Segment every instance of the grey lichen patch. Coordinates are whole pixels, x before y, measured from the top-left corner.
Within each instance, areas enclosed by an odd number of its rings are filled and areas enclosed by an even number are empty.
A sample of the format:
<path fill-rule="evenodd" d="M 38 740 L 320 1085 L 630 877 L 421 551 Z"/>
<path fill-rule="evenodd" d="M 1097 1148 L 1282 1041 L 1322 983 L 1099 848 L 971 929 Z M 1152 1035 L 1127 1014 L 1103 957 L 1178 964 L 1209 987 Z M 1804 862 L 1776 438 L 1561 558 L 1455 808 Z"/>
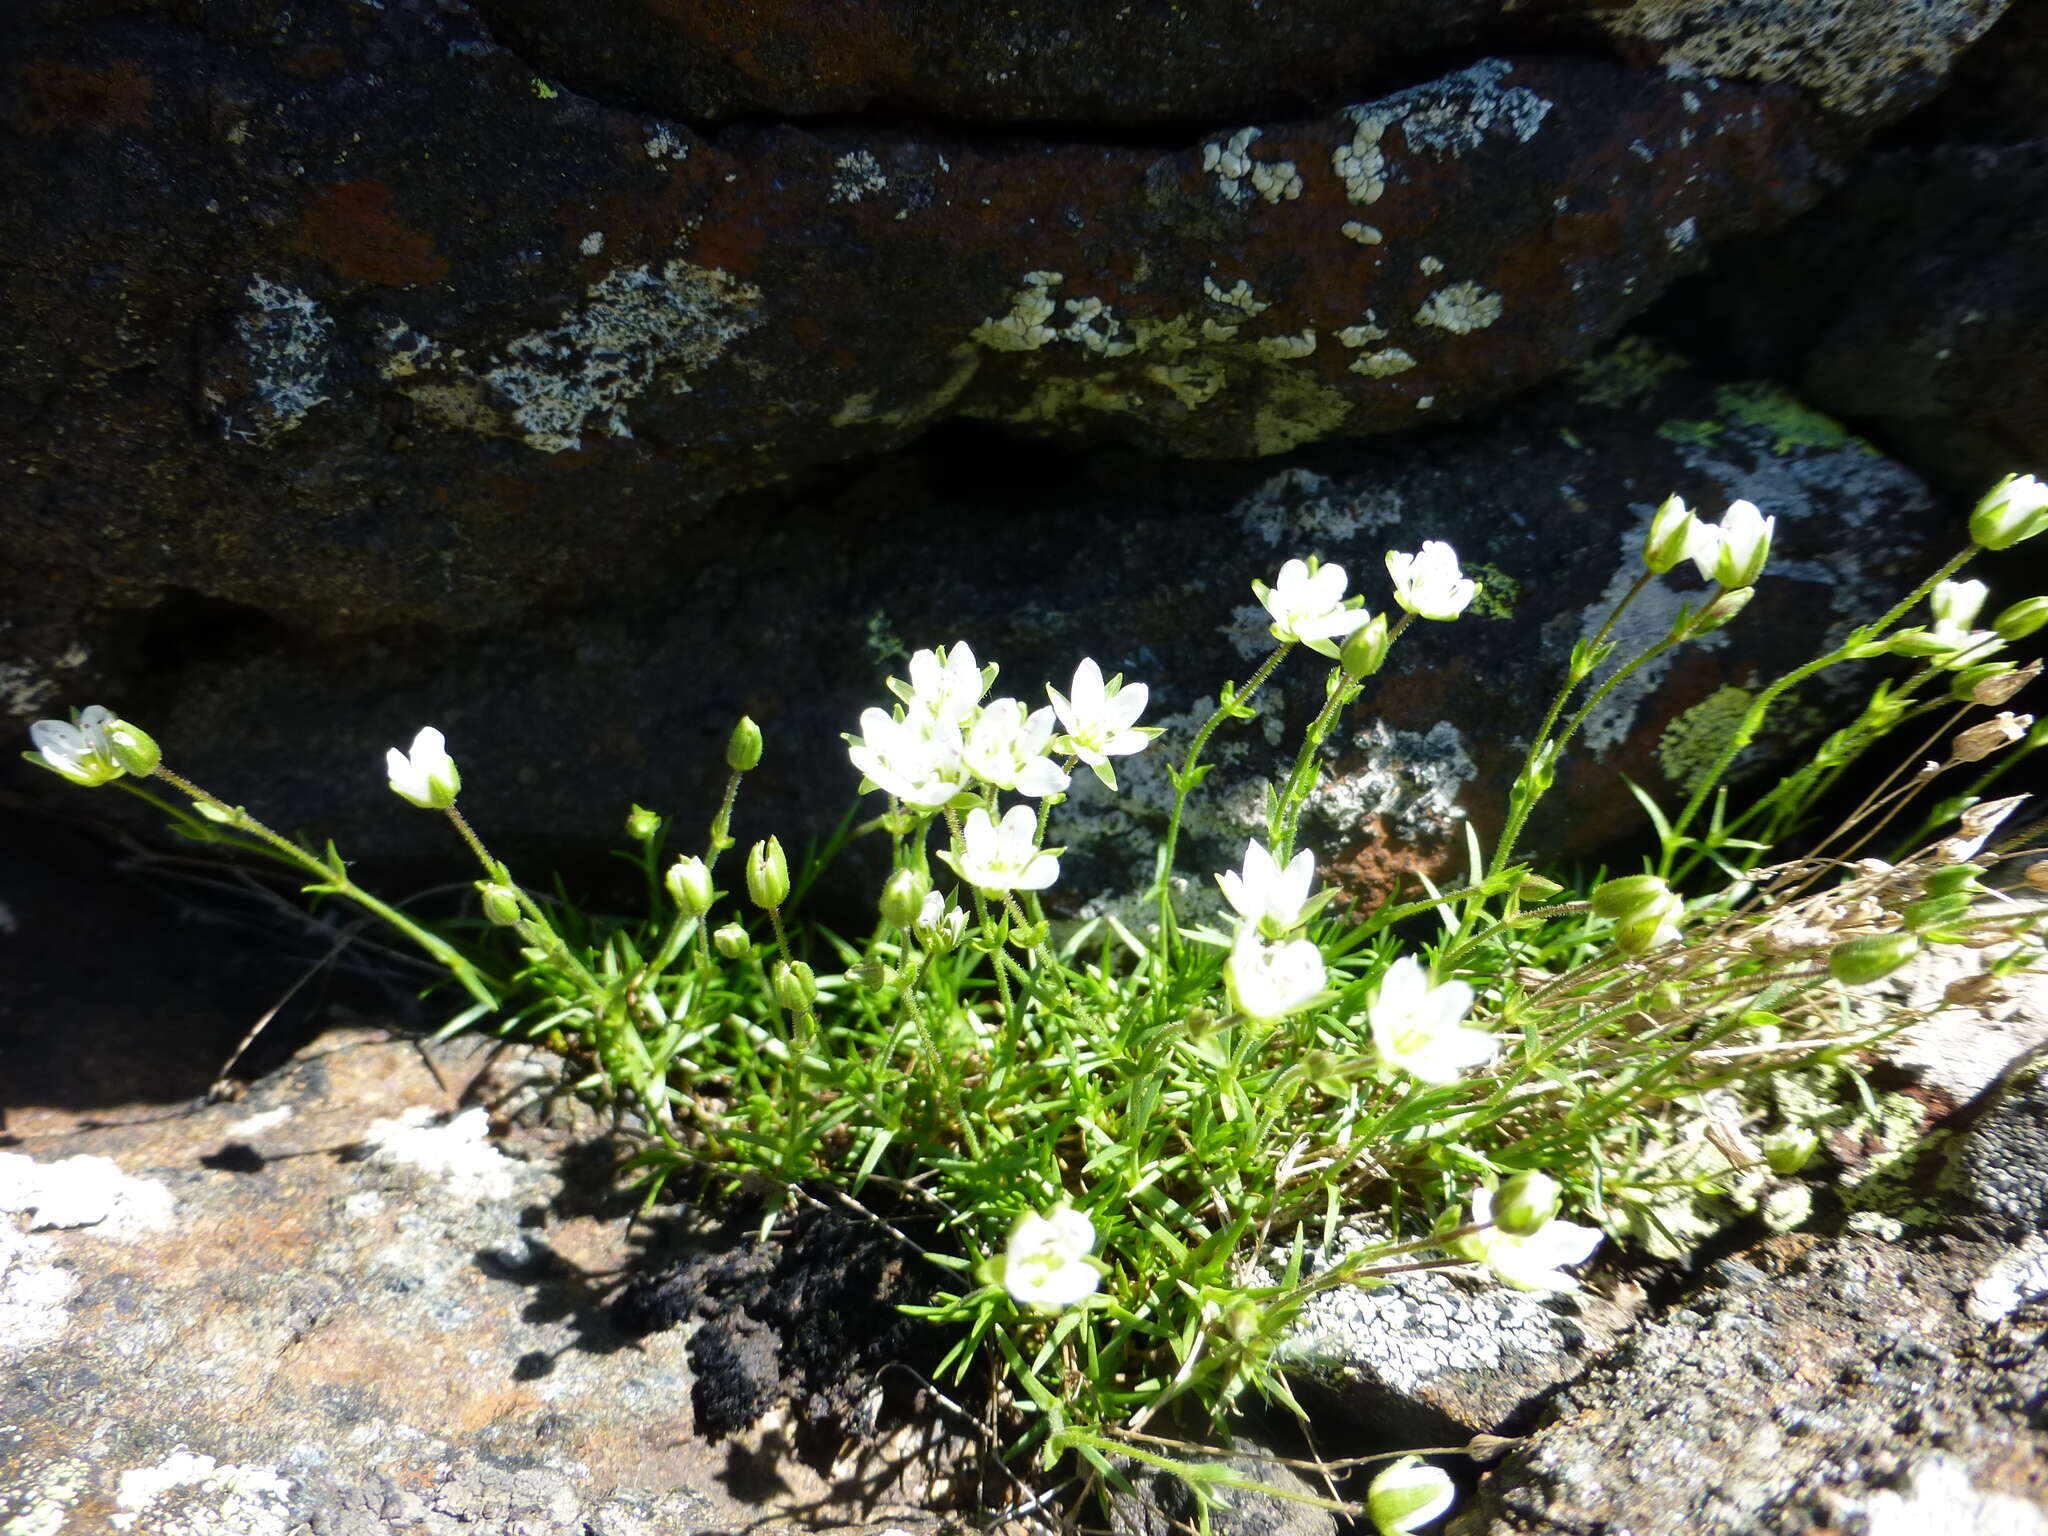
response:
<path fill-rule="evenodd" d="M 647 136 L 643 143 L 644 152 L 650 160 L 657 161 L 668 159 L 680 162 L 687 159 L 690 152 L 689 147 L 667 124 L 655 123 L 649 125 Z"/>
<path fill-rule="evenodd" d="M 75 645 L 44 666 L 26 662 L 0 662 L 0 707 L 17 716 L 32 714 L 43 709 L 63 692 L 65 680 L 50 675 L 47 669 L 72 670 L 84 664 L 91 654 L 84 646 Z"/>
<path fill-rule="evenodd" d="M 1526 87 L 1503 85 L 1514 68 L 1508 61 L 1490 57 L 1435 81 L 1346 109 L 1354 130 L 1352 139 L 1335 150 L 1332 164 L 1352 203 L 1377 203 L 1398 172 L 1387 146 L 1387 135 L 1398 124 L 1409 152 L 1441 160 L 1459 158 L 1477 149 L 1491 135 L 1526 143 L 1538 132 L 1553 103 Z"/>
<path fill-rule="evenodd" d="M 677 259 L 656 270 L 648 265 L 616 269 L 589 287 L 585 300 L 553 329 L 516 338 L 504 348 L 509 361 L 482 377 L 507 404 L 528 445 L 549 454 L 581 448 L 582 434 L 591 423 L 614 436 L 631 437 L 625 407 L 660 383 L 678 394 L 689 390 L 684 376 L 702 370 L 760 322 L 760 291 L 718 269 L 699 266 Z"/>
<path fill-rule="evenodd" d="M 69 1317 L 68 1304 L 81 1283 L 73 1268 L 58 1259 L 55 1240 L 23 1230 L 26 1223 L 0 1213 L 0 1361 L 13 1358 L 61 1337 Z"/>
<path fill-rule="evenodd" d="M 1455 725 L 1440 721 L 1425 732 L 1400 731 L 1377 719 L 1353 736 L 1352 745 L 1366 757 L 1362 768 L 1318 785 L 1307 801 L 1307 811 L 1341 832 L 1358 833 L 1375 817 L 1383 817 L 1400 834 L 1413 840 L 1443 840 L 1467 814 L 1458 802 L 1461 786 L 1476 777 L 1477 770 Z"/>
<path fill-rule="evenodd" d="M 294 1523 L 288 1507 L 293 1484 L 273 1469 L 257 1465 L 220 1464 L 211 1456 L 180 1449 L 155 1464 L 122 1472 L 117 1485 L 116 1509 L 107 1522 L 116 1531 L 129 1532 L 140 1529 L 166 1536 L 282 1536 Z"/>
<path fill-rule="evenodd" d="M 1289 468 L 1270 477 L 1234 505 L 1226 516 L 1244 535 L 1290 557 L 1329 550 L 1359 535 L 1398 525 L 1404 512 L 1401 494 L 1390 487 L 1365 489 L 1299 468 Z M 1245 656 L 1264 655 L 1272 646 L 1265 633 L 1266 616 L 1260 607 L 1248 611 L 1258 617 L 1250 636 L 1233 636 Z"/>
<path fill-rule="evenodd" d="M 1499 319 L 1503 309 L 1502 296 L 1470 281 L 1450 285 L 1432 292 L 1419 309 L 1415 317 L 1418 323 L 1461 335 L 1491 326 Z"/>
<path fill-rule="evenodd" d="M 1391 347 L 1360 356 L 1349 365 L 1349 371 L 1377 378 L 1389 377 L 1409 371 L 1417 366 L 1417 359 L 1403 348 Z"/>
<path fill-rule="evenodd" d="M 887 190 L 889 183 L 876 157 L 867 149 L 859 149 L 840 156 L 834 161 L 834 177 L 826 200 L 833 203 L 857 203 L 867 196 Z"/>
<path fill-rule="evenodd" d="M 373 1161 L 416 1169 L 450 1191 L 460 1201 L 507 1200 L 537 1174 L 509 1158 L 489 1140 L 489 1115 L 477 1106 L 444 1121 L 427 1107 L 414 1107 L 397 1118 L 373 1121 L 364 1139 Z"/>
<path fill-rule="evenodd" d="M 1258 128 L 1244 128 L 1221 140 L 1211 141 L 1203 145 L 1202 169 L 1216 177 L 1219 194 L 1234 204 L 1246 204 L 1255 196 L 1271 204 L 1299 198 L 1304 184 L 1293 161 L 1260 161 L 1251 154 L 1251 145 L 1261 136 Z"/>
<path fill-rule="evenodd" d="M 229 433 L 261 443 L 298 428 L 309 411 L 329 398 L 323 391 L 330 365 L 330 341 L 335 323 L 307 293 L 256 275 L 244 289 L 248 305 L 236 319 L 236 330 L 250 368 L 253 426 L 247 429 L 232 421 L 227 424 Z"/>
<path fill-rule="evenodd" d="M 411 378 L 444 360 L 444 350 L 438 342 L 401 321 L 393 321 L 376 334 L 376 344 L 381 355 L 377 366 L 379 375 L 388 382 Z M 454 356 L 461 356 L 459 348 Z"/>
<path fill-rule="evenodd" d="M 1902 93 L 1924 91 L 1927 80 L 1946 74 L 1959 51 L 1984 33 L 2007 8 L 2006 0 L 1892 0 L 1883 4 L 1844 3 L 1840 0 L 1637 0 L 1626 8 L 1595 13 L 1599 25 L 1624 36 L 1665 45 L 1660 58 L 1667 66 L 1710 75 L 1767 81 L 1789 81 L 1814 92 L 1827 108 L 1858 115 L 1881 111 Z"/>

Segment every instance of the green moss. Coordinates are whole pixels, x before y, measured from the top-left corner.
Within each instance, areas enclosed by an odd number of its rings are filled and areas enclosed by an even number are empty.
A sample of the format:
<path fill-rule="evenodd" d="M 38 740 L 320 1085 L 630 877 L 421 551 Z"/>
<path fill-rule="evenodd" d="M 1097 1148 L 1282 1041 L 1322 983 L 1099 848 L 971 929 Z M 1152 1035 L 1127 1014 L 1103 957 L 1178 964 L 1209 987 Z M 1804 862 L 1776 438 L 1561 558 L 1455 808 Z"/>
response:
<path fill-rule="evenodd" d="M 1660 737 L 1658 747 L 1659 762 L 1669 780 L 1690 792 L 1713 765 L 1748 711 L 1754 698 L 1750 691 L 1727 684 L 1670 722 Z"/>
<path fill-rule="evenodd" d="M 910 652 L 895 632 L 884 610 L 876 609 L 867 618 L 864 646 L 872 666 L 878 670 L 888 667 L 892 662 L 909 660 Z"/>
<path fill-rule="evenodd" d="M 1724 424 L 1710 420 L 1687 420 L 1674 418 L 1661 423 L 1656 430 L 1658 437 L 1680 445 L 1709 446 L 1716 442 L 1725 429 Z"/>
<path fill-rule="evenodd" d="M 1759 381 L 1723 386 L 1715 391 L 1716 406 L 1728 419 L 1769 435 L 1772 453 L 1782 456 L 1804 449 L 1838 450 L 1852 447 L 1874 455 L 1877 450 L 1832 419 L 1814 410 L 1774 384 Z"/>
<path fill-rule="evenodd" d="M 1496 565 L 1489 562 L 1468 562 L 1463 566 L 1464 574 L 1477 582 L 1478 588 L 1469 611 L 1477 616 L 1492 619 L 1510 619 L 1514 617 L 1522 594 L 1522 585 Z"/>
<path fill-rule="evenodd" d="M 1626 337 L 1573 372 L 1583 401 L 1621 410 L 1637 404 L 1657 389 L 1666 375 L 1689 366 L 1684 359 L 1641 337 Z"/>

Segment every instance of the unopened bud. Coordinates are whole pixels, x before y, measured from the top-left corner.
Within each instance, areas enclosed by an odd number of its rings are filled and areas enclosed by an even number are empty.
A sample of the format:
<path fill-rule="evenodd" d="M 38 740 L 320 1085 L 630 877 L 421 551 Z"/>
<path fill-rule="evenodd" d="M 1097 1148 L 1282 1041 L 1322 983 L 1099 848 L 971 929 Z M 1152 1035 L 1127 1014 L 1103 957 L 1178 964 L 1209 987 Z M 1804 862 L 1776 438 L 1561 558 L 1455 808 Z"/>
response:
<path fill-rule="evenodd" d="M 522 915 L 515 891 L 503 882 L 480 881 L 476 883 L 482 910 L 487 920 L 496 926 L 509 927 L 518 923 Z"/>
<path fill-rule="evenodd" d="M 1366 1505 L 1380 1536 L 1405 1536 L 1445 1514 L 1455 1500 L 1455 1486 L 1447 1473 L 1412 1456 L 1404 1456 L 1377 1475 L 1368 1489 Z"/>
<path fill-rule="evenodd" d="M 859 985 L 870 990 L 878 989 L 891 983 L 895 978 L 895 973 L 881 961 L 867 958 L 849 967 L 846 974 Z"/>
<path fill-rule="evenodd" d="M 1631 919 L 1618 923 L 1614 933 L 1614 944 L 1626 957 L 1637 958 L 1681 937 L 1679 922 L 1684 912 L 1684 903 L 1674 894 L 1668 894 L 1664 899 Z"/>
<path fill-rule="evenodd" d="M 1907 927 L 1915 931 L 1948 927 L 1967 918 L 1974 902 L 1968 893 L 1958 892 L 1953 894 L 1930 896 L 1905 904 L 1900 915 Z"/>
<path fill-rule="evenodd" d="M 1262 1328 L 1263 1318 L 1260 1309 L 1250 1302 L 1239 1302 L 1231 1307 L 1225 1317 L 1225 1329 L 1232 1341 L 1241 1344 L 1248 1343 L 1257 1338 Z"/>
<path fill-rule="evenodd" d="M 1971 538 L 1988 549 L 2003 550 L 2048 528 L 2048 488 L 2031 475 L 2008 475 L 1994 486 L 1978 504 L 1970 519 Z"/>
<path fill-rule="evenodd" d="M 1993 629 L 2004 641 L 2013 642 L 2029 637 L 2048 623 L 2048 596 L 2037 596 L 2014 603 L 1999 613 L 1993 622 Z"/>
<path fill-rule="evenodd" d="M 116 761 L 128 772 L 140 778 L 152 775 L 161 761 L 161 752 L 156 742 L 144 731 L 124 719 L 116 718 L 104 726 L 105 739 Z"/>
<path fill-rule="evenodd" d="M 1876 982 L 1903 966 L 1920 949 L 1919 940 L 1912 933 L 1897 932 L 1852 939 L 1836 947 L 1829 957 L 1827 970 L 1835 980 L 1846 985 L 1859 986 Z"/>
<path fill-rule="evenodd" d="M 1712 632 L 1733 620 L 1749 603 L 1755 595 L 1755 589 L 1749 585 L 1720 592 L 1692 621 L 1687 631 L 1687 638 L 1694 638 Z"/>
<path fill-rule="evenodd" d="M 631 808 L 624 827 L 628 838 L 637 842 L 649 842 L 659 831 L 663 821 L 658 813 L 635 804 Z"/>
<path fill-rule="evenodd" d="M 763 754 L 763 737 L 759 726 L 749 716 L 742 716 L 729 737 L 726 754 L 727 765 L 734 772 L 750 771 L 759 764 Z"/>
<path fill-rule="evenodd" d="M 1763 1145 L 1764 1158 L 1773 1173 L 1781 1177 L 1790 1177 L 1805 1168 L 1819 1148 L 1819 1135 L 1808 1127 L 1794 1127 L 1782 1130 L 1765 1138 Z"/>
<path fill-rule="evenodd" d="M 727 959 L 738 959 L 750 952 L 753 943 L 746 929 L 737 923 L 728 923 L 718 928 L 712 935 L 712 941 L 719 954 Z"/>
<path fill-rule="evenodd" d="M 1641 915 L 1654 906 L 1660 904 L 1671 894 L 1667 882 L 1657 875 L 1640 874 L 1609 880 L 1596 887 L 1591 895 L 1591 904 L 1595 915 L 1612 920 L 1624 920 Z"/>
<path fill-rule="evenodd" d="M 1975 762 L 2024 737 L 2033 723 L 2032 715 L 2015 716 L 2010 712 L 2001 712 L 1998 716 L 1959 733 L 1951 742 L 1951 757 L 1958 762 Z"/>
<path fill-rule="evenodd" d="M 1357 679 L 1368 677 L 1380 670 L 1387 656 L 1391 641 L 1387 614 L 1375 614 L 1367 623 L 1353 630 L 1339 651 L 1339 663 L 1346 674 Z"/>
<path fill-rule="evenodd" d="M 929 876 L 923 871 L 910 868 L 899 868 L 893 872 L 885 883 L 879 903 L 881 914 L 886 922 L 898 929 L 911 928 L 920 919 L 926 896 L 932 891 Z"/>
<path fill-rule="evenodd" d="M 1672 494 L 1655 512 L 1645 541 L 1644 560 L 1647 569 L 1654 574 L 1665 574 L 1687 557 L 1695 542 L 1699 525 L 1695 516 L 1678 495 Z"/>
<path fill-rule="evenodd" d="M 815 975 L 811 967 L 803 961 L 779 961 L 774 968 L 772 981 L 777 1003 L 790 1012 L 806 1012 L 812 1007 L 817 995 Z"/>
<path fill-rule="evenodd" d="M 1347 1096 L 1348 1086 L 1342 1074 L 1340 1059 L 1330 1051 L 1318 1049 L 1310 1051 L 1302 1058 L 1301 1069 L 1305 1080 L 1320 1093 L 1335 1099 L 1342 1099 Z"/>
<path fill-rule="evenodd" d="M 679 910 L 690 917 L 700 917 L 710 909 L 716 898 L 710 870 L 701 857 L 687 856 L 678 859 L 670 866 L 664 877 L 665 888 Z"/>
<path fill-rule="evenodd" d="M 1891 654 L 1917 659 L 1931 659 L 1946 655 L 1957 649 L 1956 637 L 1940 635 L 1923 627 L 1916 626 L 1894 633 L 1885 644 Z"/>
<path fill-rule="evenodd" d="M 786 859 L 778 838 L 772 836 L 764 841 L 757 842 L 749 852 L 746 865 L 746 884 L 750 899 L 758 906 L 771 910 L 782 905 L 789 895 L 790 885 Z"/>
<path fill-rule="evenodd" d="M 1543 901 L 1561 893 L 1565 888 L 1559 883 L 1531 872 L 1523 876 L 1516 888 L 1516 894 L 1527 900 Z"/>
<path fill-rule="evenodd" d="M 1510 1178 L 1496 1191 L 1491 1204 L 1492 1222 L 1497 1229 L 1512 1236 L 1529 1236 L 1542 1228 L 1558 1214 L 1562 1190 L 1555 1180 L 1540 1172 L 1526 1172 Z"/>

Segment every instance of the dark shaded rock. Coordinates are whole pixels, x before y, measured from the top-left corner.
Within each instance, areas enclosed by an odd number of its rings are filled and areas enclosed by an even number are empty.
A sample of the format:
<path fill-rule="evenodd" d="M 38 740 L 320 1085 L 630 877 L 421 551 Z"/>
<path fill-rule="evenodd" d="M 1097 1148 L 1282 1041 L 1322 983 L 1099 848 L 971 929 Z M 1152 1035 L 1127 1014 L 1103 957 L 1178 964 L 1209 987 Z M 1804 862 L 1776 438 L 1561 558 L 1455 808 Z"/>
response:
<path fill-rule="evenodd" d="M 1284 1491 L 1284 1495 L 1244 1489 L 1213 1490 L 1204 1521 L 1201 1504 L 1188 1484 L 1171 1473 L 1126 1461 L 1121 1467 L 1131 1486 L 1109 1495 L 1109 1527 L 1114 1536 L 1173 1536 L 1190 1529 L 1206 1528 L 1217 1536 L 1334 1536 L 1340 1528 L 1335 1514 L 1308 1501 L 1330 1499 L 1330 1492 L 1247 1442 L 1235 1442 L 1245 1449 L 1223 1461 L 1232 1473 L 1251 1482 Z"/>
<path fill-rule="evenodd" d="M 404 1531 L 429 1536 L 676 1536 L 711 1530 L 813 1531 L 868 1517 L 924 1534 L 938 1526 L 914 1501 L 961 1465 L 942 1423 L 866 1415 L 823 1450 L 797 1448 L 772 1420 L 713 1447 L 692 1424 L 689 1340 L 681 1330 L 627 1337 L 606 1316 L 609 1286 L 645 1253 L 628 1232 L 629 1200 L 602 1216 L 584 1214 L 591 1192 L 564 1185 L 591 1120 L 569 1130 L 518 1124 L 495 1134 L 480 1104 L 532 1091 L 539 1061 L 488 1060 L 484 1041 L 422 1049 L 358 1028 L 331 1033 L 317 1050 L 235 1103 L 111 1117 L 108 1125 L 49 1108 L 20 1107 L 18 1147 L 0 1153 L 0 1363 L 10 1429 L 0 1480 L 0 1525 L 33 1530 L 137 1529 L 228 1536 Z M 262 1166 L 222 1169 L 212 1154 L 225 1143 L 253 1148 Z"/>
<path fill-rule="evenodd" d="M 2048 1168 L 2048 1063 L 2038 1051 L 2008 1071 L 1995 1090 L 1981 1120 L 1957 1146 L 1949 1162 L 1945 1184 L 1963 1212 L 1980 1217 L 1991 1230 L 2009 1240 L 2030 1239 L 2033 1248 L 2048 1255 L 2048 1182 L 2042 1175 Z"/>
<path fill-rule="evenodd" d="M 1769 1283 L 1711 1290 L 1644 1327 L 1553 1404 L 1541 1433 L 1506 1458 L 1446 1528 L 1457 1536 L 1630 1531 L 1642 1536 L 1929 1530 L 2030 1533 L 2048 1529 L 2041 1470 L 2048 1439 L 2035 1407 L 2048 1389 L 2048 1312 L 2033 1302 L 1985 1327 L 1962 1304 L 1999 1249 L 1932 1238 L 1905 1244 L 1799 1236 L 1774 1239 L 1747 1256 L 1770 1275 Z"/>

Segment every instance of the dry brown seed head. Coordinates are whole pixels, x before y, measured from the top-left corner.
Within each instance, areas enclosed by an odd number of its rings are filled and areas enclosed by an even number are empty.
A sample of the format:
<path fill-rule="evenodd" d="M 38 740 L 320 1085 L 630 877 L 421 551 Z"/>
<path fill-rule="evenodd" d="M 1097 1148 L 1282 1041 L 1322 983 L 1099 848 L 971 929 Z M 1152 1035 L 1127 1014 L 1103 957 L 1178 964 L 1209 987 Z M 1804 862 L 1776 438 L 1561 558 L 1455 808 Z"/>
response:
<path fill-rule="evenodd" d="M 2032 715 L 2016 715 L 2008 711 L 2001 711 L 1996 717 L 1960 732 L 1951 743 L 1952 760 L 1959 762 L 1977 762 L 2005 746 L 2024 737 L 2033 723 Z"/>
<path fill-rule="evenodd" d="M 2024 873 L 2023 879 L 2030 888 L 2039 891 L 2048 891 L 2048 859 L 2041 859 L 2030 864 Z"/>
<path fill-rule="evenodd" d="M 2041 670 L 2041 663 L 2037 660 L 2025 668 L 1985 679 L 1974 686 L 1971 693 L 1974 702 L 1989 707 L 2003 705 L 2036 678 Z"/>

